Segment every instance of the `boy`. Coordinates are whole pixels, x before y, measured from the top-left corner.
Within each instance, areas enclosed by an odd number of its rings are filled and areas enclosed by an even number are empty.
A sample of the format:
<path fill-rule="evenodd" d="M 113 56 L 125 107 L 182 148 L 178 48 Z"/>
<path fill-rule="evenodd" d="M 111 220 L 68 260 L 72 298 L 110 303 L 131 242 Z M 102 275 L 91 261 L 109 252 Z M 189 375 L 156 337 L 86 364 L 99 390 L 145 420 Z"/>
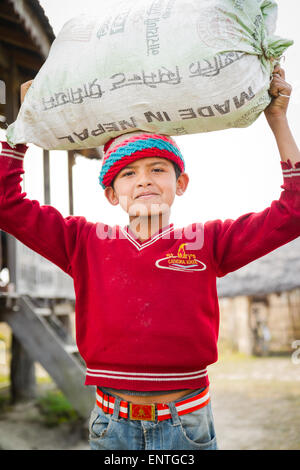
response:
<path fill-rule="evenodd" d="M 90 441 L 92 450 L 140 450 L 144 449 L 209 450 L 217 448 L 208 388 L 207 366 L 217 361 L 217 344 L 219 312 L 215 277 L 222 277 L 300 236 L 300 154 L 289 128 L 286 116 L 291 88 L 286 82 L 284 72 L 278 65 L 274 71 L 269 93 L 274 98 L 264 113 L 278 143 L 284 180 L 282 196 L 263 212 L 247 214 L 236 220 L 214 221 L 178 229 L 169 223 L 170 209 L 176 195 L 183 195 L 188 185 L 183 156 L 172 138 L 143 132 L 132 133 L 113 139 L 105 145 L 105 155 L 99 180 L 111 205 L 120 204 L 129 216 L 129 225 L 123 228 L 90 223 L 83 217 L 64 217 L 54 208 L 26 199 L 20 190 L 23 157 L 27 147 L 19 144 L 14 150 L 4 142 L 0 159 L 0 227 L 57 265 L 73 278 L 76 297 L 76 337 L 79 350 L 87 365 L 86 384 L 97 386 L 96 404 L 90 418 Z"/>

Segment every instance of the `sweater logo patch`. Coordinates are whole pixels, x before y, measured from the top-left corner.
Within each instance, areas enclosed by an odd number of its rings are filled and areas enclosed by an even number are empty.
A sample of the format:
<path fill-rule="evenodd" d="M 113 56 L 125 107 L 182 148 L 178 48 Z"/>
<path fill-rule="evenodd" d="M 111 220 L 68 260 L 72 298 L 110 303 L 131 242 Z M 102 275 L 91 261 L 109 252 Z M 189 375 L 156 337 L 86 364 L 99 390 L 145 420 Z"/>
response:
<path fill-rule="evenodd" d="M 189 272 L 190 271 L 202 271 L 206 269 L 206 265 L 204 263 L 197 259 L 195 254 L 187 254 L 185 250 L 186 243 L 182 243 L 179 247 L 177 254 L 167 253 L 166 257 L 161 259 L 157 260 L 155 264 L 158 268 Z"/>

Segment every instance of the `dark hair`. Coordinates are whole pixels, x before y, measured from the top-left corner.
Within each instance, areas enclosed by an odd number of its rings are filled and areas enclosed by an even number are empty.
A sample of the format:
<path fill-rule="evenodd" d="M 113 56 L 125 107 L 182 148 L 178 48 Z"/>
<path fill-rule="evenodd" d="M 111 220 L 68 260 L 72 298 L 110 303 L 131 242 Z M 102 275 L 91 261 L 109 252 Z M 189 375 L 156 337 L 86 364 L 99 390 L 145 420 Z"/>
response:
<path fill-rule="evenodd" d="M 171 162 L 173 165 L 175 172 L 176 177 L 176 181 L 177 181 L 182 172 L 179 166 L 175 162 L 171 161 Z"/>
<path fill-rule="evenodd" d="M 173 165 L 175 173 L 176 178 L 176 182 L 177 181 L 182 172 L 179 166 L 178 165 L 178 164 L 171 160 L 171 162 Z M 112 181 L 110 185 L 114 190 L 114 183 L 116 176 Z"/>

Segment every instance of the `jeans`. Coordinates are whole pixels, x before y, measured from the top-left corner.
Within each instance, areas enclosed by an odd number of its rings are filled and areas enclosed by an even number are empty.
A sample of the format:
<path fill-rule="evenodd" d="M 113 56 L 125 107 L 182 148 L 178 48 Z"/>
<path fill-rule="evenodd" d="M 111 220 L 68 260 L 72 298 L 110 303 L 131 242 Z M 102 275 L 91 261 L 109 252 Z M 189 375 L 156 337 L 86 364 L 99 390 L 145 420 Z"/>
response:
<path fill-rule="evenodd" d="M 172 418 L 161 421 L 158 421 L 156 416 L 154 421 L 137 421 L 119 417 L 119 408 L 121 399 L 115 395 L 116 399 L 113 414 L 106 413 L 99 407 L 96 404 L 90 416 L 89 427 L 90 437 L 89 435 L 90 446 L 92 450 L 201 450 L 217 450 L 217 445 L 212 412 L 210 402 L 204 407 L 190 413 L 179 416 L 175 407 L 175 403 L 184 399 L 192 397 L 200 392 L 200 388 L 178 400 L 168 403 L 171 412 Z"/>

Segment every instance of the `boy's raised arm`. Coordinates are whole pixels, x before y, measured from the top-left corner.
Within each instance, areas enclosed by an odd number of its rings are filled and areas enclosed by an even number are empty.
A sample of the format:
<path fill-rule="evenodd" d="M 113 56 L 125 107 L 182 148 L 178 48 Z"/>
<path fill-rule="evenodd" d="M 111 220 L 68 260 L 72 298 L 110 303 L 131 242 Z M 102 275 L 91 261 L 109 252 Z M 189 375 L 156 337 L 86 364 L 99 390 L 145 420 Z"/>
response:
<path fill-rule="evenodd" d="M 285 189 L 278 200 L 271 203 L 270 207 L 259 213 L 248 213 L 235 220 L 228 219 L 223 222 L 220 220 L 210 221 L 205 224 L 206 234 L 205 236 L 210 246 L 212 263 L 218 277 L 222 277 L 228 273 L 236 270 L 263 256 L 300 236 L 300 152 L 290 130 L 286 116 L 291 88 L 285 81 L 284 71 L 278 67 L 274 71 L 275 75 L 270 87 L 270 93 L 273 98 L 272 102 L 265 111 L 266 118 L 275 136 L 280 154 L 284 182 L 281 188 Z"/>
<path fill-rule="evenodd" d="M 0 228 L 13 236 L 30 248 L 55 264 L 68 274 L 72 276 L 72 259 L 78 247 L 78 242 L 83 230 L 90 225 L 84 217 L 71 216 L 64 218 L 58 210 L 49 205 L 41 206 L 38 201 L 26 198 L 26 192 L 22 193 L 21 183 L 24 172 L 23 165 L 23 160 L 28 147 L 23 144 L 16 145 L 14 149 L 6 142 L 1 142 L 0 163 Z M 21 89 L 22 100 L 32 82 L 27 82 Z"/>
<path fill-rule="evenodd" d="M 286 162 L 290 161 L 293 166 L 300 161 L 300 152 L 295 141 L 290 129 L 287 118 L 287 111 L 292 90 L 292 87 L 285 80 L 285 71 L 278 66 L 276 66 L 273 73 L 273 79 L 271 83 L 269 93 L 273 97 L 272 101 L 265 111 L 265 115 L 271 129 L 275 137 L 282 162 Z"/>

